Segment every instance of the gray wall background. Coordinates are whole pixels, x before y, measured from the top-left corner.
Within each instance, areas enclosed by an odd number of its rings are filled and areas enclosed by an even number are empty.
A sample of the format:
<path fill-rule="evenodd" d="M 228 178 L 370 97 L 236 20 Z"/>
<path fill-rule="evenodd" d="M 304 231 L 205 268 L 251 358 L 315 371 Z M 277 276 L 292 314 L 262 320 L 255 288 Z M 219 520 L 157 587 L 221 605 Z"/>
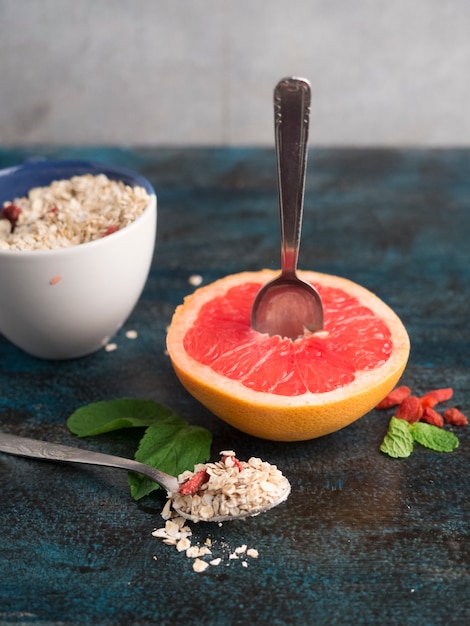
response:
<path fill-rule="evenodd" d="M 277 80 L 289 74 L 307 77 L 312 83 L 311 143 L 317 145 L 395 145 L 422 146 L 467 145 L 470 141 L 470 0 L 0 0 L 0 145 L 42 144 L 177 145 L 273 145 L 272 91 Z"/>

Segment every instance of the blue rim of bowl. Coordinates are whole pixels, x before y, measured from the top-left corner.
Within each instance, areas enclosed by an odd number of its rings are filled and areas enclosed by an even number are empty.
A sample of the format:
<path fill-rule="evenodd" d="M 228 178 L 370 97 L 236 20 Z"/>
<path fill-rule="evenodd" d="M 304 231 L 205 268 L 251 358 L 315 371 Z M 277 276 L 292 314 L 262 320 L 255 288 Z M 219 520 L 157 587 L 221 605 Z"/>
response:
<path fill-rule="evenodd" d="M 25 173 L 25 182 L 36 172 L 44 180 L 40 182 L 30 182 L 24 185 L 23 190 L 12 194 L 7 198 L 0 197 L 0 208 L 3 203 L 25 195 L 33 188 L 39 186 L 45 186 L 56 180 L 66 179 L 76 175 L 91 173 L 95 175 L 104 174 L 113 180 L 121 180 L 129 186 L 142 186 L 150 196 L 157 197 L 152 185 L 145 177 L 134 170 L 124 167 L 102 162 L 76 159 L 77 160 L 44 160 L 32 161 L 0 169 L 0 187 L 3 176 L 9 176 L 16 173 Z M 25 256 L 29 254 L 44 254 L 80 248 L 84 246 L 96 245 L 103 242 L 103 238 L 68 247 L 61 247 L 44 250 L 39 249 L 31 250 L 0 250 L 0 254 L 20 254 Z M 124 229 L 113 234 L 115 238 L 139 221 L 143 214 L 141 214 L 130 224 Z M 148 212 L 149 204 L 143 213 Z M 64 171 L 69 172 L 64 175 Z"/>

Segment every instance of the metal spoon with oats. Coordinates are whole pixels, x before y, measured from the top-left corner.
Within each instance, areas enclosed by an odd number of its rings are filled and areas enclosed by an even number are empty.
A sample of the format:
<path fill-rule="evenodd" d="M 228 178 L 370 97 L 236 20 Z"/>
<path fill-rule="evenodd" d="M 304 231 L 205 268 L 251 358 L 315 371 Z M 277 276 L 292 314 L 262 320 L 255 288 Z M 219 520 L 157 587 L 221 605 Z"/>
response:
<path fill-rule="evenodd" d="M 289 481 L 273 466 L 277 473 L 276 484 L 268 488 L 271 498 L 265 499 L 260 506 L 258 498 L 251 506 L 245 502 L 235 508 L 217 510 L 215 506 L 213 492 L 203 501 L 204 495 L 195 494 L 199 503 L 196 508 L 192 507 L 187 495 L 182 495 L 180 491 L 181 485 L 177 478 L 149 466 L 133 460 L 111 455 L 89 451 L 59 444 L 8 434 L 0 433 L 0 451 L 13 455 L 60 462 L 75 463 L 119 468 L 138 473 L 146 476 L 160 485 L 166 490 L 169 498 L 172 502 L 172 507 L 179 515 L 194 522 L 203 521 L 220 522 L 253 516 L 262 513 L 286 500 L 289 495 L 291 488 Z M 201 515 L 194 512 L 201 511 Z"/>

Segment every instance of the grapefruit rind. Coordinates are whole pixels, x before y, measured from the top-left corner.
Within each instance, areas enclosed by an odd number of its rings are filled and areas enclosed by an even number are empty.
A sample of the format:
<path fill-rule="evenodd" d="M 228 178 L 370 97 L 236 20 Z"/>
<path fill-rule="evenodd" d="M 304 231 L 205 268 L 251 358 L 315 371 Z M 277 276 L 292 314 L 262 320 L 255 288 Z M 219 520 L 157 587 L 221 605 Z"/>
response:
<path fill-rule="evenodd" d="M 300 277 L 307 281 L 341 289 L 354 296 L 383 320 L 390 330 L 393 349 L 389 359 L 382 365 L 373 370 L 357 372 L 355 380 L 343 387 L 323 393 L 307 393 L 293 397 L 261 392 L 242 386 L 240 382 L 217 374 L 209 366 L 201 364 L 189 355 L 184 348 L 183 341 L 186 333 L 196 321 L 200 308 L 206 303 L 234 286 L 250 281 L 267 282 L 279 274 L 275 271 L 264 270 L 257 272 L 245 272 L 228 276 L 198 289 L 192 294 L 186 297 L 183 304 L 177 307 L 168 330 L 167 348 L 175 373 L 186 390 L 215 415 L 239 430 L 253 436 L 274 441 L 299 441 L 312 439 L 332 433 L 352 423 L 373 409 L 396 385 L 406 366 L 410 349 L 408 334 L 400 319 L 389 306 L 367 289 L 347 279 L 335 276 L 306 271 L 299 271 Z"/>

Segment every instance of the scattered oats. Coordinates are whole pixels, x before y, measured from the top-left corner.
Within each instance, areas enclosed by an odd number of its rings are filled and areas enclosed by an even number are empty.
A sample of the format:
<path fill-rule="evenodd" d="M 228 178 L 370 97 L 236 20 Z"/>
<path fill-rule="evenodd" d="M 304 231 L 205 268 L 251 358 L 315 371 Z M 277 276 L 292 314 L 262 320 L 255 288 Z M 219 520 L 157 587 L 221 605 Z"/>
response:
<path fill-rule="evenodd" d="M 181 533 L 180 530 L 182 526 L 182 518 L 176 518 L 173 520 L 167 520 L 165 525 L 165 529 L 169 537 L 175 538 L 177 539 L 181 537 Z"/>
<path fill-rule="evenodd" d="M 167 545 L 171 545 L 176 546 L 177 542 L 178 541 L 174 538 L 165 538 L 164 540 L 163 538 L 163 543 L 165 543 Z"/>
<path fill-rule="evenodd" d="M 171 504 L 171 499 L 168 499 L 161 513 L 162 518 L 165 520 L 171 519 L 172 515 Z"/>
<path fill-rule="evenodd" d="M 0 250 L 39 250 L 70 247 L 102 238 L 126 227 L 140 215 L 148 205 L 150 198 L 144 187 L 132 187 L 120 181 L 112 180 L 103 174 L 96 175 L 86 174 L 68 179 L 52 181 L 49 186 L 32 188 L 27 196 L 15 199 L 3 203 L 4 218 L 8 212 L 4 210 L 13 204 L 16 215 L 13 229 L 9 219 L 0 219 Z"/>
<path fill-rule="evenodd" d="M 161 538 L 165 539 L 168 538 L 167 532 L 166 532 L 165 528 L 160 528 L 155 530 L 151 533 L 153 537 Z"/>
<path fill-rule="evenodd" d="M 154 529 L 151 534 L 155 537 L 161 539 L 165 545 L 173 546 L 179 553 L 184 554 L 189 559 L 202 562 L 206 565 L 218 566 L 225 560 L 225 565 L 229 566 L 232 561 L 239 561 L 244 568 L 249 565 L 245 557 L 258 558 L 258 551 L 253 548 L 248 548 L 246 543 L 232 549 L 226 541 L 222 540 L 214 541 L 207 536 L 202 545 L 197 542 L 191 543 L 192 532 L 191 528 L 187 525 L 186 520 L 174 512 L 170 512 L 171 517 L 165 521 L 165 526 L 162 528 Z M 202 571 L 208 568 L 199 564 L 193 569 L 196 571 Z M 215 550 L 216 554 L 212 557 L 208 563 L 202 558 L 207 556 L 212 555 Z M 166 506 L 161 514 L 168 515 L 168 510 Z M 157 561 L 155 554 L 152 558 Z M 242 560 L 241 555 L 245 555 Z M 200 570 L 197 568 L 204 568 Z"/>
<path fill-rule="evenodd" d="M 199 286 L 202 284 L 203 280 L 202 276 L 195 274 L 196 275 L 191 275 L 188 280 L 189 284 L 190 284 L 193 286 Z"/>
<path fill-rule="evenodd" d="M 53 277 L 52 277 L 49 282 L 50 285 L 54 285 L 61 281 L 62 280 L 62 276 L 58 275 Z"/>
<path fill-rule="evenodd" d="M 106 352 L 110 352 L 115 351 L 118 347 L 116 343 L 107 343 L 104 348 Z"/>
<path fill-rule="evenodd" d="M 186 537 L 182 537 L 176 544 L 176 548 L 178 552 L 181 552 L 186 551 L 190 548 L 191 544 L 190 540 Z"/>
<path fill-rule="evenodd" d="M 128 339 L 136 339 L 138 336 L 138 334 L 136 330 L 128 330 L 125 334 Z"/>
<path fill-rule="evenodd" d="M 193 570 L 198 573 L 200 573 L 204 571 L 209 567 L 209 563 L 206 562 L 198 558 L 196 558 L 193 563 Z"/>
<path fill-rule="evenodd" d="M 197 558 L 199 555 L 199 547 L 197 546 L 190 546 L 186 551 L 186 556 L 189 558 Z"/>

